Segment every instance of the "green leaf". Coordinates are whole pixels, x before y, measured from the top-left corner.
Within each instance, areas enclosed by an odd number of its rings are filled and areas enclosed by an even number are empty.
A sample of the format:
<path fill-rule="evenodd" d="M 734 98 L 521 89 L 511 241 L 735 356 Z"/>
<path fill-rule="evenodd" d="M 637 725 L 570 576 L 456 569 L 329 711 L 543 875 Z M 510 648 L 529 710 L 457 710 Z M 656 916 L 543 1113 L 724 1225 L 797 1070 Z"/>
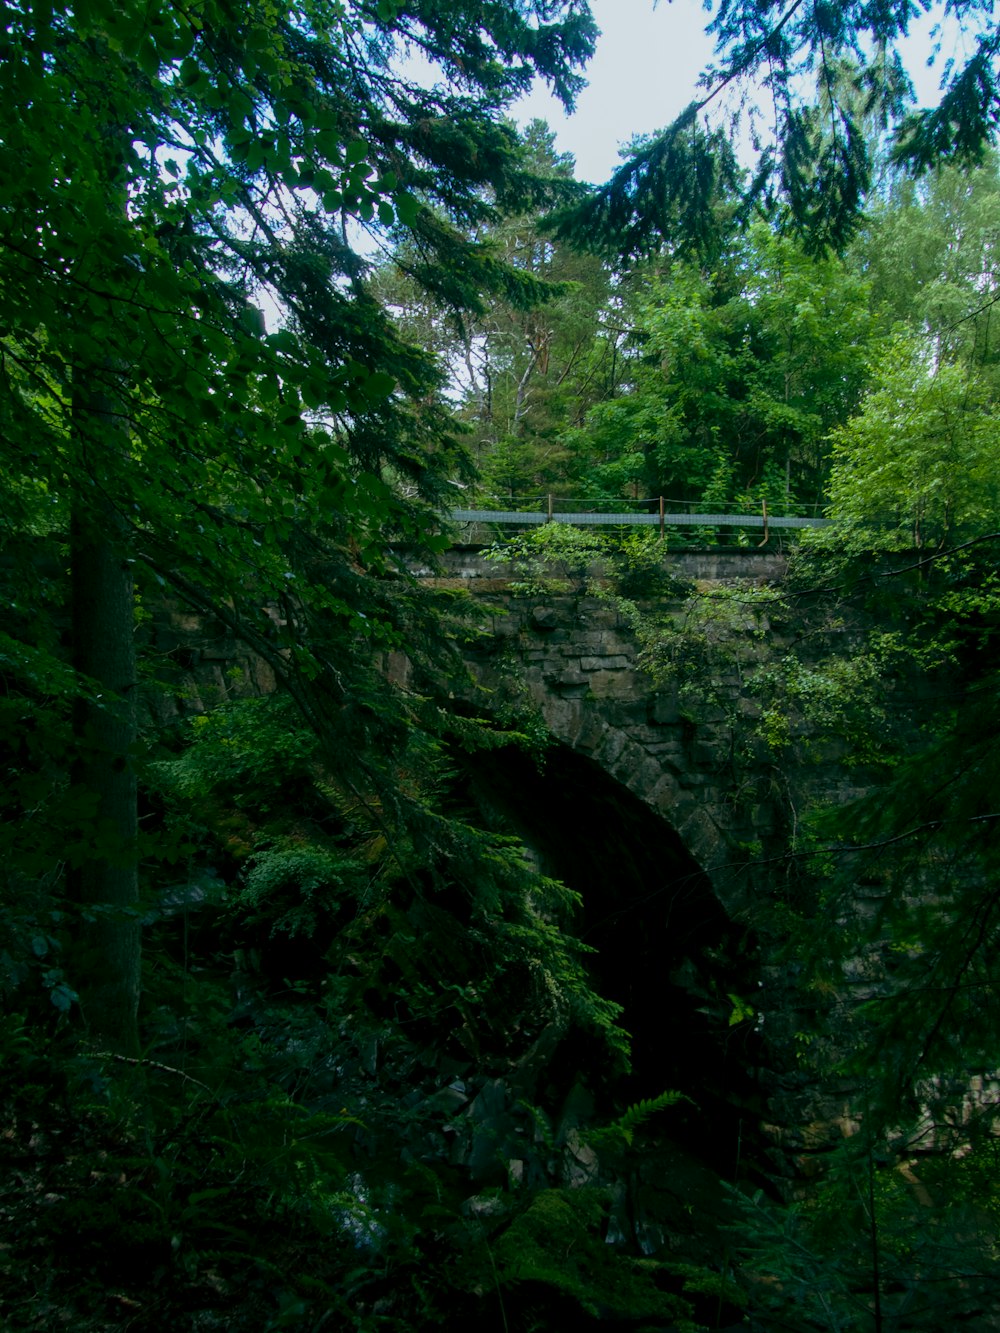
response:
<path fill-rule="evenodd" d="M 52 1004 L 62 1013 L 68 1012 L 79 999 L 78 993 L 64 983 L 59 983 L 50 990 L 49 997 Z"/>
<path fill-rule="evenodd" d="M 267 345 L 274 350 L 282 353 L 295 354 L 299 351 L 299 343 L 295 334 L 289 328 L 281 328 L 272 333 L 267 335 L 266 340 Z"/>
<path fill-rule="evenodd" d="M 381 371 L 377 371 L 369 376 L 364 385 L 366 395 L 373 400 L 378 400 L 389 396 L 396 388 L 396 381 L 393 376 Z"/>
<path fill-rule="evenodd" d="M 151 77 L 156 77 L 159 73 L 161 62 L 160 55 L 155 44 L 148 37 L 140 42 L 135 56 L 141 70 Z"/>
<path fill-rule="evenodd" d="M 406 193 L 397 193 L 394 197 L 395 210 L 400 221 L 409 227 L 414 224 L 419 214 L 420 205 L 415 197 Z"/>
<path fill-rule="evenodd" d="M 327 386 L 324 381 L 317 379 L 308 379 L 301 386 L 301 392 L 303 400 L 307 406 L 313 409 L 319 409 L 327 400 Z"/>
<path fill-rule="evenodd" d="M 325 129 L 319 131 L 314 138 L 315 149 L 327 163 L 340 163 L 343 149 L 343 142 L 341 136 L 333 130 Z"/>

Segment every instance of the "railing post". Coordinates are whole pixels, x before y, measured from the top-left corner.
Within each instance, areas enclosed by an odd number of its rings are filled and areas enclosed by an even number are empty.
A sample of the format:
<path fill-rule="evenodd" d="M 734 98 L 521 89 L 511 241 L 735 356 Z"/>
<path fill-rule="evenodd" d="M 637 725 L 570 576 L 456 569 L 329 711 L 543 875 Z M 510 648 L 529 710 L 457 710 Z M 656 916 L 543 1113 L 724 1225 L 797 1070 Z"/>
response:
<path fill-rule="evenodd" d="M 662 495 L 659 498 L 659 522 L 660 540 L 663 541 L 665 537 L 665 501 Z"/>
<path fill-rule="evenodd" d="M 547 498 L 547 517 L 546 521 L 550 524 L 553 520 L 553 497 L 551 493 L 548 493 Z"/>
<path fill-rule="evenodd" d="M 763 528 L 763 539 L 759 544 L 760 548 L 768 543 L 769 537 L 768 511 L 766 498 L 762 500 Z"/>

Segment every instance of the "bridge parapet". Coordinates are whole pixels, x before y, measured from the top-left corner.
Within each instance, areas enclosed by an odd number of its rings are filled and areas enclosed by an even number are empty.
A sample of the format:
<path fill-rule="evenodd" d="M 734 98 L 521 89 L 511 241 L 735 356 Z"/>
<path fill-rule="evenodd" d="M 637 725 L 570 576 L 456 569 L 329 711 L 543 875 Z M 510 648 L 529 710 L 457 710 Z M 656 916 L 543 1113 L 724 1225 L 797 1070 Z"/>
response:
<path fill-rule="evenodd" d="M 787 559 L 784 553 L 741 548 L 693 550 L 672 550 L 666 547 L 663 558 L 663 568 L 682 579 L 716 582 L 743 581 L 770 582 L 782 580 L 787 567 Z M 410 568 L 417 576 L 427 578 L 441 577 L 472 580 L 510 578 L 509 569 L 504 564 L 486 556 L 488 546 L 484 544 L 455 545 L 440 556 L 438 569 L 414 562 Z M 599 574 L 599 567 L 595 565 L 593 573 Z"/>

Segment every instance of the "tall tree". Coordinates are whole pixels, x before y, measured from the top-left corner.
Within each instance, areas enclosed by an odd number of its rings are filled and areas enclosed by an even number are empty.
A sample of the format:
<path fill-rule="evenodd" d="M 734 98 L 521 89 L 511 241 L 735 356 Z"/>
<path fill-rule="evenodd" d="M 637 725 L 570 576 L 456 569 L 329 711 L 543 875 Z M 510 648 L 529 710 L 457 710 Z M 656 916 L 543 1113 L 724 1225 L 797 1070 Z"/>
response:
<path fill-rule="evenodd" d="M 535 120 L 520 135 L 523 168 L 538 182 L 535 193 L 506 201 L 499 217 L 476 224 L 474 240 L 491 248 L 499 264 L 513 277 L 507 288 L 479 306 L 466 300 L 447 304 L 430 296 L 414 277 L 417 255 L 412 239 L 407 236 L 379 268 L 375 288 L 394 312 L 404 332 L 443 357 L 451 373 L 448 393 L 468 431 L 468 441 L 486 493 L 512 495 L 565 481 L 567 456 L 558 439 L 561 428 L 582 422 L 588 406 L 613 392 L 620 363 L 619 350 L 624 330 L 615 326 L 613 280 L 610 270 L 596 257 L 554 241 L 538 228 L 541 213 L 580 196 L 584 188 L 574 179 L 572 158 L 555 152 L 555 136 L 544 122 Z"/>
<path fill-rule="evenodd" d="M 212 0 L 186 8 L 167 1 L 155 5 L 13 6 L 0 41 L 0 92 L 9 110 L 0 139 L 0 284 L 4 469 L 14 496 L 5 537 L 36 533 L 53 546 L 72 527 L 80 695 L 75 747 L 84 818 L 76 845 L 86 916 L 99 920 L 102 957 L 80 975 L 105 976 L 83 999 L 99 1039 L 129 1051 L 135 1044 L 136 914 L 131 579 L 134 571 L 171 586 L 195 606 L 213 608 L 287 678 L 314 725 L 343 736 L 348 666 L 400 635 L 399 614 L 378 584 L 385 532 L 427 533 L 437 486 L 458 465 L 440 410 L 426 400 L 438 374 L 426 355 L 404 344 L 363 287 L 364 264 L 351 247 L 351 227 L 409 227 L 425 257 L 423 277 L 440 285 L 460 269 L 486 287 L 505 284 L 507 275 L 468 230 L 528 181 L 501 108 L 540 75 L 571 105 L 596 32 L 586 4 L 313 3 L 235 9 Z M 29 693 L 43 668 L 23 641 L 10 649 Z M 438 74 L 430 88 L 403 64 L 410 51 L 421 51 Z M 320 612 L 328 631 L 310 636 L 302 626 Z M 408 502 L 392 489 L 393 477 L 410 482 Z"/>
<path fill-rule="evenodd" d="M 637 484 L 645 494 L 726 504 L 766 499 L 771 503 L 822 504 L 829 468 L 826 435 L 855 409 L 866 377 L 867 345 L 874 330 L 866 282 L 837 259 L 811 259 L 799 244 L 758 222 L 710 271 L 684 260 L 651 265 L 645 279 L 636 278 L 627 311 L 632 324 L 627 391 L 591 410 L 584 429 L 569 438 L 581 465 L 590 460 L 596 485 Z"/>
<path fill-rule="evenodd" d="M 998 178 L 995 153 L 971 172 L 946 164 L 917 182 L 900 179 L 870 211 L 850 254 L 850 266 L 863 272 L 872 292 L 873 316 L 882 335 L 871 344 L 872 385 L 850 420 L 841 419 L 831 437 L 834 461 L 830 486 L 831 515 L 840 526 L 838 538 L 860 548 L 943 546 L 984 535 L 991 527 L 996 492 L 992 454 L 996 428 L 997 350 L 993 316 L 998 278 L 995 249 Z"/>
<path fill-rule="evenodd" d="M 996 464 L 996 442 L 1000 424 L 995 397 L 975 370 L 955 363 L 929 363 L 925 344 L 899 335 L 880 348 L 872 386 L 858 414 L 833 433 L 833 465 L 830 489 L 830 512 L 838 526 L 838 536 L 860 550 L 942 547 L 983 536 L 993 530 L 1000 487 Z"/>
<path fill-rule="evenodd" d="M 1000 158 L 990 152 L 980 167 L 968 171 L 948 164 L 927 173 L 920 181 L 900 180 L 871 206 L 851 253 L 851 263 L 864 271 L 872 284 L 872 298 L 883 321 L 902 323 L 927 345 L 928 353 L 936 363 L 958 362 L 994 378 L 1000 350 L 994 316 L 1000 273 L 1000 263 L 996 251 L 996 221 L 1000 191 Z"/>

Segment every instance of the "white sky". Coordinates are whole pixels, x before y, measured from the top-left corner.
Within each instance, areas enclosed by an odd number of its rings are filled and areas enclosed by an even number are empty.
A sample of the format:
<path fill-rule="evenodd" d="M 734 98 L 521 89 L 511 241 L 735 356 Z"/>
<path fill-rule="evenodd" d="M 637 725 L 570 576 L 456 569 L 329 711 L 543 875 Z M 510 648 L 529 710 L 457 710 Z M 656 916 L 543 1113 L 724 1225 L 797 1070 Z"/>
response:
<path fill-rule="evenodd" d="M 557 101 L 540 86 L 512 109 L 522 125 L 536 117 L 547 120 L 557 136 L 557 150 L 574 154 L 577 179 L 602 184 L 620 162 L 618 149 L 635 134 L 661 129 L 702 92 L 697 87 L 698 74 L 711 59 L 712 45 L 703 28 L 710 19 L 699 0 L 661 0 L 654 12 L 653 0 L 591 0 L 591 8 L 601 33 L 595 55 L 585 71 L 589 86 L 579 96 L 576 113 L 568 119 Z M 954 26 L 934 70 L 925 69 L 930 46 L 927 34 L 933 21 L 929 18 L 914 26 L 905 53 L 913 52 L 909 70 L 917 86 L 918 99 L 923 105 L 935 101 L 940 69 L 946 56 L 967 54 L 967 46 Z"/>
<path fill-rule="evenodd" d="M 704 23 L 709 19 L 698 0 L 662 1 L 654 13 L 652 0 L 591 0 L 591 8 L 601 33 L 595 55 L 585 71 L 589 86 L 579 96 L 575 115 L 568 119 L 556 99 L 540 87 L 513 108 L 522 125 L 535 117 L 545 119 L 557 134 L 557 149 L 575 155 L 577 179 L 598 183 L 605 181 L 620 162 L 618 148 L 635 134 L 664 128 L 698 94 L 696 84 L 700 72 L 711 56 L 711 43 L 704 33 Z"/>

